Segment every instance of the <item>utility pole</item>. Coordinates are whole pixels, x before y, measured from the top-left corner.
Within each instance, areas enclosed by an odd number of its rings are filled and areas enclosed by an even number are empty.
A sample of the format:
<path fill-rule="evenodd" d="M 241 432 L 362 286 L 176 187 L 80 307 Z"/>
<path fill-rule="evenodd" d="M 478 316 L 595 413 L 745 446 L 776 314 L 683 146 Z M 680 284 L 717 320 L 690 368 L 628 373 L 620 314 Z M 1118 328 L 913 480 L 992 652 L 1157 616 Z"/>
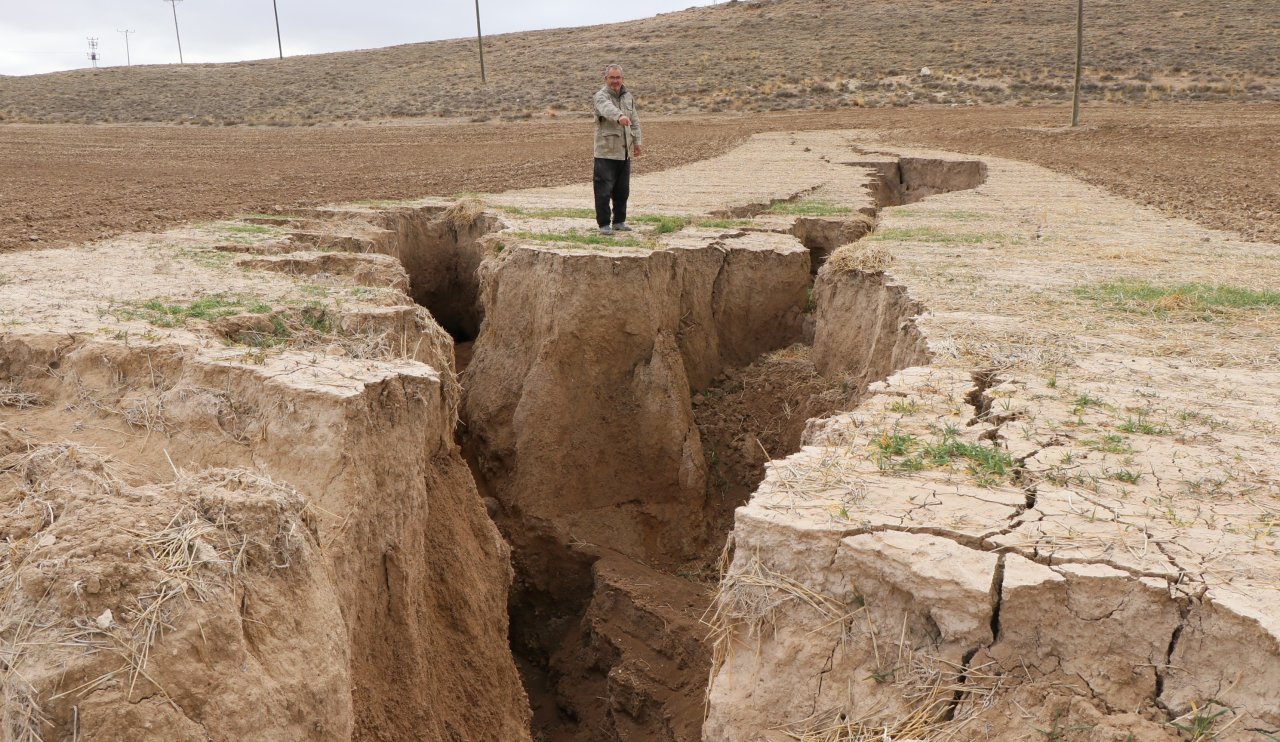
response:
<path fill-rule="evenodd" d="M 136 30 L 121 29 L 117 29 L 117 32 L 124 34 L 126 49 L 126 54 L 127 66 L 131 66 L 131 57 L 129 43 L 129 35 L 136 32 Z"/>
<path fill-rule="evenodd" d="M 175 28 L 175 36 L 177 40 L 179 54 L 180 64 L 184 64 L 178 21 L 176 13 L 176 4 L 183 0 L 164 0 L 162 1 L 170 3 L 173 11 L 174 24 Z"/>
<path fill-rule="evenodd" d="M 89 50 L 87 53 L 87 58 L 91 61 L 93 70 L 98 68 L 99 55 L 98 51 L 99 41 L 98 37 L 87 37 L 87 39 Z"/>
<path fill-rule="evenodd" d="M 283 54 L 281 36 L 278 13 L 277 0 L 272 0 L 273 4 L 273 10 L 275 18 L 275 22 L 277 35 L 279 58 L 283 60 Z"/>
<path fill-rule="evenodd" d="M 481 30 L 481 20 L 480 15 L 479 0 L 475 0 L 475 5 L 479 58 L 482 83 L 487 83 L 483 53 L 483 42 Z"/>
<path fill-rule="evenodd" d="M 1075 127 L 1079 125 L 1079 116 L 1082 73 L 1083 43 L 1083 22 L 1084 0 L 1077 0 L 1076 31 L 1076 57 L 1071 126 Z"/>

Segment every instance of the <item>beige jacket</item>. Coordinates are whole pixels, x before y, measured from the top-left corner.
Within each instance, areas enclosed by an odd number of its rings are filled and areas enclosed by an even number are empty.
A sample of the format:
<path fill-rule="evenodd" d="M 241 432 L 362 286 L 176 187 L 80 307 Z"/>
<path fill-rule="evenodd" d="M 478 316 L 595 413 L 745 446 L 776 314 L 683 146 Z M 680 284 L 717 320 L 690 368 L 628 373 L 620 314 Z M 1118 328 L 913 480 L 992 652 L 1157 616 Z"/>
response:
<path fill-rule="evenodd" d="M 593 107 L 596 119 L 596 127 L 594 145 L 594 157 L 599 158 L 617 160 L 629 159 L 632 145 L 642 145 L 642 136 L 634 99 L 624 86 L 616 97 L 608 87 L 604 86 L 593 97 Z M 632 124 L 628 127 L 624 127 L 616 122 L 623 114 L 630 118 Z"/>

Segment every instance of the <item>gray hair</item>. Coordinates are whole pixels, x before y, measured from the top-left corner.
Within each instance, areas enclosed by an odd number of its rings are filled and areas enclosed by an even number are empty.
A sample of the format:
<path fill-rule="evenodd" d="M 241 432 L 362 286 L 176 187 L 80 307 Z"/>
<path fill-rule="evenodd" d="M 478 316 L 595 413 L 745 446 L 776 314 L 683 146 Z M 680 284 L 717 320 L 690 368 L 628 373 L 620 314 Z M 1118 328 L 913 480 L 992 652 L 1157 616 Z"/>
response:
<path fill-rule="evenodd" d="M 626 75 L 621 65 L 615 64 L 608 64 L 604 69 L 604 75 L 607 76 L 609 71 L 615 69 L 620 73 Z"/>

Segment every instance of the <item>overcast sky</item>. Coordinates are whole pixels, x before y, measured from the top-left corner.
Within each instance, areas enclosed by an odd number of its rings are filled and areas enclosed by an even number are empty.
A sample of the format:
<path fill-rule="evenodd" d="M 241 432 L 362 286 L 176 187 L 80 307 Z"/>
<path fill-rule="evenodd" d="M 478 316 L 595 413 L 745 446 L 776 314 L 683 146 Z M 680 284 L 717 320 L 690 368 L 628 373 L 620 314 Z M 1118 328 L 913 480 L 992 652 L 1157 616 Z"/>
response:
<path fill-rule="evenodd" d="M 127 36 L 132 64 L 163 64 L 179 62 L 172 7 L 167 0 L 0 0 L 0 75 L 22 75 L 89 67 L 87 37 L 99 38 L 99 66 L 126 65 L 125 30 L 137 31 Z M 475 0 L 277 0 L 284 52 L 286 56 L 379 47 L 475 35 Z M 272 0 L 181 0 L 176 5 L 183 57 L 187 63 L 229 62 L 278 56 Z M 485 35 L 538 29 L 599 24 L 639 18 L 710 3 L 714 0 L 630 0 L 626 2 L 601 2 L 597 0 L 557 0 L 548 3 L 529 0 L 479 0 Z"/>

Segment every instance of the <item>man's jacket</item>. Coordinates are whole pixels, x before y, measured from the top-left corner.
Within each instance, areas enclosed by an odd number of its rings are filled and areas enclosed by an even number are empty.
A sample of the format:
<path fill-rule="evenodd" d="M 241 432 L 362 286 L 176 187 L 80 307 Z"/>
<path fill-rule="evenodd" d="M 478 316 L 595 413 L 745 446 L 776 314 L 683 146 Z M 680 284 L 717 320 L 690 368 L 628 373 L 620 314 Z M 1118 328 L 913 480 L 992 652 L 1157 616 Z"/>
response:
<path fill-rule="evenodd" d="M 632 145 L 642 145 L 642 137 L 634 100 L 624 86 L 616 97 L 606 84 L 594 95 L 593 106 L 596 118 L 596 128 L 594 144 L 594 157 L 599 158 L 617 160 L 629 159 L 629 150 Z M 618 123 L 618 118 L 625 115 L 631 119 L 630 127 L 624 127 Z"/>

